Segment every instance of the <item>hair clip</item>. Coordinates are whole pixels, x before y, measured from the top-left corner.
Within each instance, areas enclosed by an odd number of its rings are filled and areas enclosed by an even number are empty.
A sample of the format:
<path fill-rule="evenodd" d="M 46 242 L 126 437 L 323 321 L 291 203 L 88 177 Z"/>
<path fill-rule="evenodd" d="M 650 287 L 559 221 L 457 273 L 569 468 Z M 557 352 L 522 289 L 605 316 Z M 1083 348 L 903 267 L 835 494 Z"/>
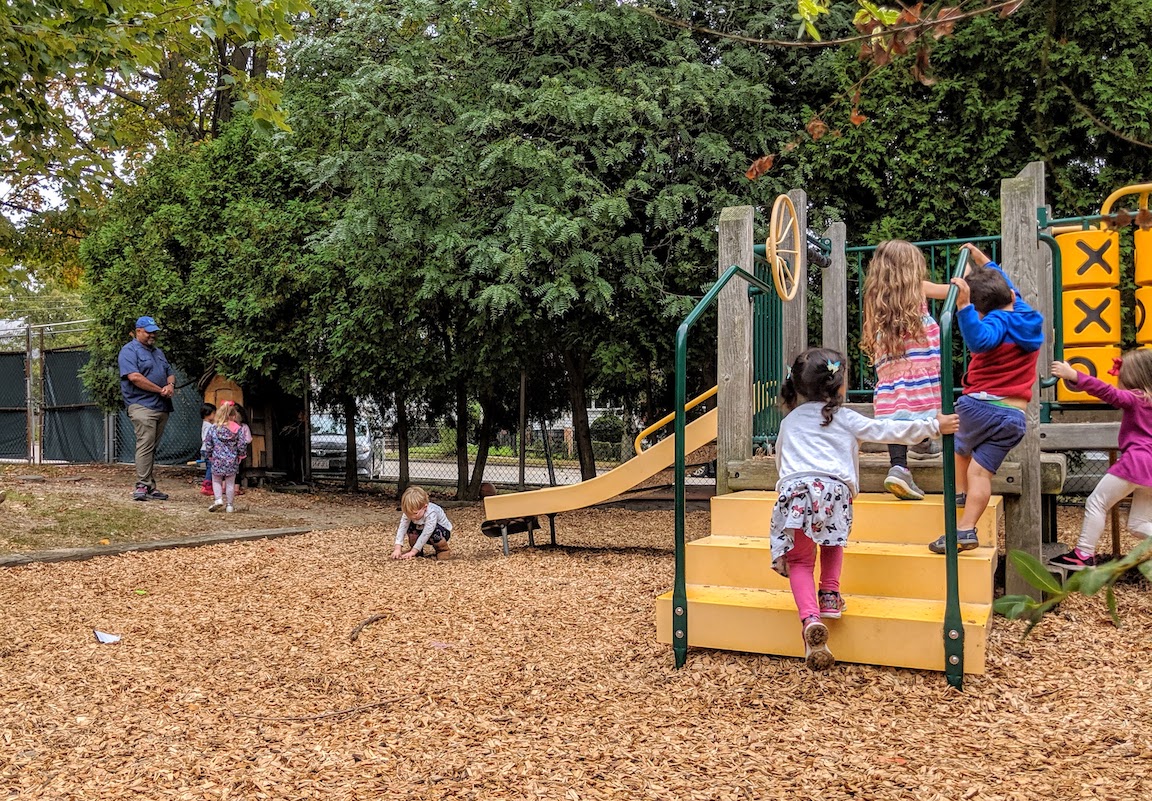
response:
<path fill-rule="evenodd" d="M 1113 360 L 1113 364 L 1112 368 L 1107 371 L 1109 375 L 1114 376 L 1118 376 L 1120 372 L 1122 365 L 1122 358 L 1114 357 Z"/>
<path fill-rule="evenodd" d="M 834 374 L 839 371 L 841 365 L 841 361 L 834 361 L 828 360 L 827 364 L 827 368 L 830 373 Z"/>
<path fill-rule="evenodd" d="M 787 368 L 786 380 L 791 380 L 793 374 L 792 367 L 790 364 Z"/>
<path fill-rule="evenodd" d="M 232 400 L 226 400 L 221 403 L 222 406 L 234 406 L 235 402 Z"/>

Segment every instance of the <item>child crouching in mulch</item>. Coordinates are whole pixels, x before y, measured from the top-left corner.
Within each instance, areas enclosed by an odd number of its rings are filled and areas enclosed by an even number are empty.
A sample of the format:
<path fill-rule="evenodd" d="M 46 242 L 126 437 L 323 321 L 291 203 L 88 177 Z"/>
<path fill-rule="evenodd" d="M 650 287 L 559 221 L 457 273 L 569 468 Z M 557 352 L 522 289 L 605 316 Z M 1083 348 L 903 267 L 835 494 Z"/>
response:
<path fill-rule="evenodd" d="M 419 486 L 410 486 L 403 494 L 401 500 L 401 517 L 396 536 L 392 559 L 410 559 L 422 554 L 425 544 L 432 544 L 437 560 L 452 559 L 452 553 L 449 546 L 452 530 L 452 524 L 441 507 L 431 502 L 426 491 Z M 407 552 L 403 548 L 406 538 L 410 548 Z"/>

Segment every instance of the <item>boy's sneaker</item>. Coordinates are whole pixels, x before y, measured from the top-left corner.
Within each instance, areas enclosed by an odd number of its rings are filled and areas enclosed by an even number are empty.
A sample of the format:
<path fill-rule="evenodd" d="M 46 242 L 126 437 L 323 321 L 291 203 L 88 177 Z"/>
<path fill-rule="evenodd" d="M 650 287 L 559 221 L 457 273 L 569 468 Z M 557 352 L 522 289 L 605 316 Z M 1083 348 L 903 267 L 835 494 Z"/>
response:
<path fill-rule="evenodd" d="M 1066 553 L 1049 559 L 1047 563 L 1049 566 L 1061 568 L 1068 571 L 1078 571 L 1097 566 L 1097 562 L 1095 554 L 1084 559 L 1073 549 Z"/>
<path fill-rule="evenodd" d="M 143 484 L 137 484 L 132 496 L 134 501 L 145 501 L 149 500 L 149 488 Z"/>
<path fill-rule="evenodd" d="M 818 616 L 810 616 L 804 620 L 803 637 L 805 644 L 805 660 L 808 668 L 812 670 L 824 670 L 829 668 L 836 662 L 827 645 L 828 637 L 828 629 Z"/>
<path fill-rule="evenodd" d="M 957 531 L 957 543 L 958 551 L 963 551 L 975 549 L 979 547 L 979 542 L 976 529 L 970 529 Z M 946 551 L 946 536 L 942 534 L 939 538 L 928 546 L 930 551 L 937 554 L 944 554 Z"/>
<path fill-rule="evenodd" d="M 156 490 L 155 488 L 150 488 L 147 493 L 150 500 L 157 500 L 161 501 L 169 499 L 169 494 Z"/>
<path fill-rule="evenodd" d="M 214 492 L 211 481 L 203 481 L 201 487 L 200 494 L 208 496 L 213 496 Z"/>
<path fill-rule="evenodd" d="M 884 488 L 901 500 L 920 500 L 924 499 L 924 493 L 915 483 L 909 470 L 905 467 L 893 466 L 889 471 L 884 482 Z"/>
<path fill-rule="evenodd" d="M 841 618 L 843 610 L 847 607 L 840 593 L 831 591 L 819 591 L 819 610 L 821 618 L 837 619 Z"/>
<path fill-rule="evenodd" d="M 224 507 L 224 503 L 220 500 L 215 500 L 208 510 L 210 512 L 217 512 L 221 511 Z"/>

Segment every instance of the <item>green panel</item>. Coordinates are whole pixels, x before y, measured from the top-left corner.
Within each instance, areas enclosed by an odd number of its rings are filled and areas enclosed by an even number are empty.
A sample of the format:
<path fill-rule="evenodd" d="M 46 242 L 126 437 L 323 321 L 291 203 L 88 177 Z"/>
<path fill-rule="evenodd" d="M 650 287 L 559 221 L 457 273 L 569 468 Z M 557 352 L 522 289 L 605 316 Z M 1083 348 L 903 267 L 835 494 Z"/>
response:
<path fill-rule="evenodd" d="M 753 296 L 753 435 L 755 442 L 775 441 L 779 428 L 782 415 L 779 405 L 779 391 L 783 376 L 783 302 L 776 292 L 755 292 Z M 754 275 L 759 279 L 770 285 L 774 282 L 766 261 L 756 259 Z"/>

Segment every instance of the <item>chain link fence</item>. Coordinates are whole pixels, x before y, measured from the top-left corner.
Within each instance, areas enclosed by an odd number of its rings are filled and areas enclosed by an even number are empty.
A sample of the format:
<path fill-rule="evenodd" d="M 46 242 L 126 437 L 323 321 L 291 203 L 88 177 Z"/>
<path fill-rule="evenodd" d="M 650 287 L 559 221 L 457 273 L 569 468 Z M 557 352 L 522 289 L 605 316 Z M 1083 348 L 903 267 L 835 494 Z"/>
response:
<path fill-rule="evenodd" d="M 92 356 L 82 343 L 87 330 L 85 321 L 13 327 L 0 331 L 0 460 L 32 464 L 117 462 L 130 463 L 134 460 L 135 436 L 124 409 L 111 414 L 102 411 L 81 381 L 81 372 Z M 200 395 L 193 383 L 176 370 L 178 388 L 173 410 L 157 452 L 156 464 L 175 465 L 198 459 L 200 447 Z"/>
<path fill-rule="evenodd" d="M 539 424 L 525 431 L 523 476 L 521 476 L 519 434 L 515 431 L 500 431 L 490 445 L 484 471 L 484 480 L 500 486 L 550 486 L 578 483 L 582 480 L 572 426 L 565 421 Z M 446 426 L 409 427 L 408 457 L 410 481 L 419 484 L 455 486 L 458 474 L 458 451 L 455 428 Z M 619 414 L 592 409 L 590 413 L 593 437 L 593 449 L 598 473 L 607 472 L 634 455 L 627 427 Z M 394 484 L 400 476 L 400 448 L 398 436 L 387 434 L 372 437 L 368 478 Z M 313 474 L 329 466 L 324 456 L 317 456 L 316 442 L 318 435 L 313 433 Z M 468 445 L 467 461 L 470 473 L 477 459 L 478 445 L 473 442 Z"/>

